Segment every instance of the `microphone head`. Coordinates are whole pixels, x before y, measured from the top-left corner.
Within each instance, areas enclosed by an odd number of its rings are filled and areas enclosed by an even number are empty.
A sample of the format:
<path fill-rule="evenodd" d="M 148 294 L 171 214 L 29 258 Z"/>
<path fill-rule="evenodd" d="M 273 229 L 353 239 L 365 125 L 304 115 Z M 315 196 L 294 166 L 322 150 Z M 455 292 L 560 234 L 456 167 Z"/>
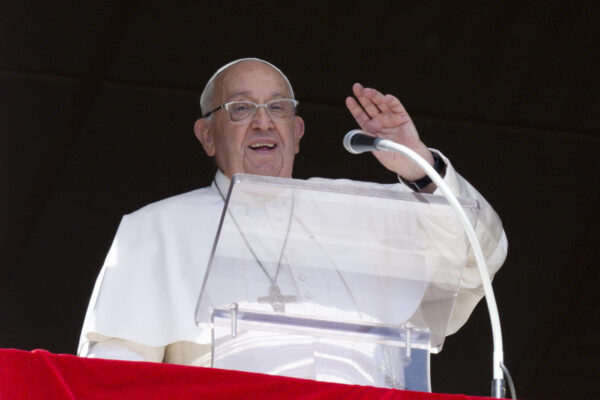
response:
<path fill-rule="evenodd" d="M 368 134 L 358 129 L 354 129 L 356 130 L 349 131 L 345 136 L 343 140 L 343 145 L 347 151 L 353 154 L 359 154 L 365 152 L 376 150 L 376 144 L 379 139 L 376 137 Z"/>
<path fill-rule="evenodd" d="M 355 135 L 360 134 L 364 134 L 364 132 L 358 129 L 355 129 L 348 132 L 347 132 L 343 139 L 343 145 L 345 149 L 349 152 L 353 154 L 359 154 L 362 152 L 360 151 L 356 151 L 352 146 L 352 140 Z"/>

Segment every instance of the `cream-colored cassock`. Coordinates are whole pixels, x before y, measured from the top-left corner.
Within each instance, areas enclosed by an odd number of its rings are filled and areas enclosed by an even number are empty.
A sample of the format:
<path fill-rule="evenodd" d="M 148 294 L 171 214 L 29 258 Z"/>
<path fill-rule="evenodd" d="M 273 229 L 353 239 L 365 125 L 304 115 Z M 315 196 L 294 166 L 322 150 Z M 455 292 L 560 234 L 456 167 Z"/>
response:
<path fill-rule="evenodd" d="M 141 360 L 203 366 L 210 366 L 210 332 L 195 325 L 194 312 L 223 207 L 223 201 L 216 187 L 226 194 L 230 180 L 218 171 L 211 186 L 153 203 L 123 218 L 94 288 L 82 330 L 78 354 L 82 356 L 131 360 Z M 481 208 L 476 229 L 492 278 L 506 258 L 507 242 L 499 217 L 488 203 L 465 179 L 458 175 L 446 158 L 442 156 L 447 165 L 445 181 L 458 197 L 478 200 Z M 464 324 L 483 294 L 479 273 L 474 259 L 469 259 L 462 277 L 459 292 L 446 333 L 451 335 Z M 410 191 L 403 184 L 396 184 L 398 190 Z"/>

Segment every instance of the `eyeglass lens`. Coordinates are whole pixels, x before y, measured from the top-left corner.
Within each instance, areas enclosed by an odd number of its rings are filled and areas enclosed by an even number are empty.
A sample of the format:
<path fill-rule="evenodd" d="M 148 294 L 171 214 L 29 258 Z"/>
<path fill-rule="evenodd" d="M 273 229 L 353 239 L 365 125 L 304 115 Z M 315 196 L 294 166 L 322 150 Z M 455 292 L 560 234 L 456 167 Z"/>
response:
<path fill-rule="evenodd" d="M 293 100 L 287 99 L 282 99 L 280 100 L 274 100 L 270 101 L 265 104 L 257 104 L 253 102 L 245 101 L 232 102 L 227 104 L 226 109 L 232 121 L 240 121 L 254 114 L 258 107 L 264 106 L 266 109 L 270 117 L 281 119 L 289 119 L 293 117 L 295 104 Z"/>

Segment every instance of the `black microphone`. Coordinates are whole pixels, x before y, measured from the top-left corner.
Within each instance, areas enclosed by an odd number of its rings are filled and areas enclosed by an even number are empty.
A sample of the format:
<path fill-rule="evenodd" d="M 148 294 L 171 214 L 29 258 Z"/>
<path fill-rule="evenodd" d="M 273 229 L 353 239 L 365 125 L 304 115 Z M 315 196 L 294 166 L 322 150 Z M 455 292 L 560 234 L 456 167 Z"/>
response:
<path fill-rule="evenodd" d="M 348 132 L 344 137 L 343 141 L 343 145 L 345 149 L 349 152 L 353 154 L 359 154 L 365 152 L 377 150 L 376 146 L 380 139 L 376 137 L 369 135 L 364 132 L 360 130 L 356 129 Z"/>

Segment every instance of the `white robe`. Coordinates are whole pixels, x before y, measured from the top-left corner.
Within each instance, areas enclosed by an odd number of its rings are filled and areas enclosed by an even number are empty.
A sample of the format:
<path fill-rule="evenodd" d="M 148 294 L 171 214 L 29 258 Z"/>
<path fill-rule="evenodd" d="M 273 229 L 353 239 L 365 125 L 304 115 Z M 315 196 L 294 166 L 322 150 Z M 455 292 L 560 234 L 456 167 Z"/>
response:
<path fill-rule="evenodd" d="M 230 181 L 219 171 L 212 185 L 151 204 L 123 218 L 94 288 L 83 326 L 78 354 L 84 356 L 190 363 L 207 366 L 210 339 L 209 332 L 195 325 L 194 312 L 223 207 L 223 201 L 217 189 L 217 184 L 225 194 Z M 492 278 L 501 266 L 506 256 L 507 242 L 499 217 L 487 202 L 466 180 L 456 173 L 449 161 L 443 157 L 447 165 L 445 181 L 458 197 L 477 199 L 481 208 L 476 229 Z M 483 294 L 480 276 L 474 259 L 469 259 L 462 277 L 459 292 L 446 332 L 452 334 L 464 324 Z M 196 353 L 191 359 L 183 353 L 192 347 Z M 398 190 L 410 190 L 399 183 Z M 184 344 L 198 344 L 191 347 Z M 106 346 L 98 347 L 103 342 Z"/>

